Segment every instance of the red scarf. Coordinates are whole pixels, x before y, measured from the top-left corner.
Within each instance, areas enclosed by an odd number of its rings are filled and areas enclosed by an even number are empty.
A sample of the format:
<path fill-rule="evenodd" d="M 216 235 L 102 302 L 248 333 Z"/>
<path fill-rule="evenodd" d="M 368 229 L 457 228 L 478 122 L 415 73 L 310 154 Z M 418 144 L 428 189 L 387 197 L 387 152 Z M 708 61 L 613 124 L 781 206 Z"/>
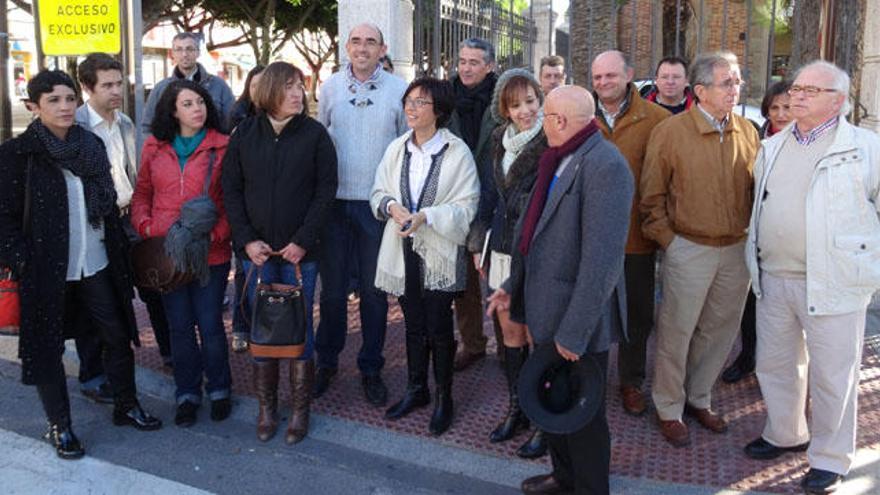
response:
<path fill-rule="evenodd" d="M 534 190 L 526 212 L 519 247 L 520 253 L 525 256 L 528 252 L 531 241 L 545 205 L 552 179 L 562 160 L 575 151 L 593 134 L 599 129 L 595 117 L 588 125 L 560 146 L 556 147 L 549 147 L 543 152 L 539 161 L 537 177 Z"/>

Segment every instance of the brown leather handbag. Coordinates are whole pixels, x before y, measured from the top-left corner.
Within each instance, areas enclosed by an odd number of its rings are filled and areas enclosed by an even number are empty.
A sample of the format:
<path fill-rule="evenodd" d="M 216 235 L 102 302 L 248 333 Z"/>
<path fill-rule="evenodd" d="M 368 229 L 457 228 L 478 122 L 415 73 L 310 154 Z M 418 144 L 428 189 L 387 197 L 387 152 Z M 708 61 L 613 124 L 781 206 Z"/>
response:
<path fill-rule="evenodd" d="M 135 285 L 140 288 L 151 289 L 163 293 L 168 293 L 192 281 L 194 276 L 190 273 L 178 271 L 172 259 L 166 254 L 164 246 L 165 240 L 164 236 L 143 239 L 132 246 L 131 251 L 132 266 L 135 277 Z"/>

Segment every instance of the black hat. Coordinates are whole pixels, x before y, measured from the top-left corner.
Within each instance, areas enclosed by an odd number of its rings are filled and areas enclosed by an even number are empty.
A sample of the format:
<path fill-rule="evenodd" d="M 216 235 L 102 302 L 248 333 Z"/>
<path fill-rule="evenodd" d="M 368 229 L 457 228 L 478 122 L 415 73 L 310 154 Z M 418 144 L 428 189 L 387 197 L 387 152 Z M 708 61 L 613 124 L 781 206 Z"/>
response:
<path fill-rule="evenodd" d="M 568 434 L 579 430 L 591 421 L 597 412 L 604 393 L 604 375 L 598 362 L 588 354 L 580 357 L 579 361 L 571 362 L 566 360 L 558 353 L 554 343 L 536 345 L 535 350 L 521 369 L 517 385 L 521 409 L 531 421 L 544 431 L 556 434 Z"/>

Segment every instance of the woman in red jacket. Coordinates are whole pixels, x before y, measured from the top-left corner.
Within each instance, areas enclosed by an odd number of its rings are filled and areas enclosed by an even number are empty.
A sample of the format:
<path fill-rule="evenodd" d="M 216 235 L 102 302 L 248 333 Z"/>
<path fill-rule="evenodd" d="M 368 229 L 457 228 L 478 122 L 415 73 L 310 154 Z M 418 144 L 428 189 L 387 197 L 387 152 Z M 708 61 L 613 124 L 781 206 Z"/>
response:
<path fill-rule="evenodd" d="M 184 80 L 174 82 L 165 89 L 160 99 L 152 124 L 153 135 L 144 142 L 141 166 L 131 204 L 132 224 L 142 237 L 166 236 L 165 245 L 175 259 L 187 258 L 187 264 L 196 275 L 195 280 L 164 295 L 163 300 L 170 326 L 177 408 L 175 423 L 183 427 L 194 425 L 202 394 L 202 374 L 206 379 L 205 390 L 211 401 L 211 420 L 219 421 L 229 417 L 231 382 L 227 345 L 222 317 L 223 301 L 231 259 L 230 230 L 223 205 L 221 183 L 221 164 L 229 138 L 219 131 L 220 126 L 210 94 L 196 83 Z M 195 337 L 195 325 L 199 326 L 200 346 Z"/>

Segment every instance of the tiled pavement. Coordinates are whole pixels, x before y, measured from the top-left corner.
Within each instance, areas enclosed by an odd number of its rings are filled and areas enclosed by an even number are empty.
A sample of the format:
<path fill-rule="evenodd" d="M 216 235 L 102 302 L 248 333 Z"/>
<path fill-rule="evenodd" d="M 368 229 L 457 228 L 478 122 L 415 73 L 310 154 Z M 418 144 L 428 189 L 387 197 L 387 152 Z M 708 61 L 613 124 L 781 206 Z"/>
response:
<path fill-rule="evenodd" d="M 787 455 L 773 462 L 752 461 L 742 454 L 742 447 L 761 433 L 764 417 L 764 407 L 755 377 L 734 385 L 716 384 L 713 408 L 723 414 L 730 424 L 730 432 L 722 435 L 712 434 L 690 420 L 692 444 L 689 448 L 676 449 L 666 443 L 656 429 L 652 410 L 639 419 L 623 414 L 617 389 L 617 373 L 613 364 L 609 367 L 608 418 L 612 434 L 612 475 L 730 489 L 785 493 L 800 493 L 798 482 L 807 468 L 805 454 Z M 340 358 L 340 370 L 331 389 L 312 406 L 315 412 L 423 438 L 427 442 L 434 442 L 496 456 L 514 458 L 514 449 L 526 438 L 525 433 L 505 444 L 491 444 L 486 437 L 506 409 L 506 387 L 497 359 L 493 354 L 464 372 L 456 374 L 454 389 L 456 416 L 452 429 L 438 439 L 426 432 L 431 408 L 426 408 L 394 423 L 383 419 L 384 408 L 373 408 L 364 401 L 355 360 L 360 343 L 356 305 L 349 304 L 350 335 L 346 348 Z M 860 386 L 858 447 L 880 453 L 880 348 L 866 344 Z M 389 324 L 385 350 L 386 362 L 384 376 L 390 392 L 390 403 L 397 400 L 405 387 L 406 379 L 402 314 L 396 302 L 390 299 Z M 254 396 L 247 354 L 230 354 L 235 394 Z M 137 352 L 138 364 L 168 374 L 169 370 L 163 369 L 150 331 L 142 331 L 142 346 Z M 139 322 L 146 328 L 150 324 L 141 305 L 137 309 Z M 491 324 L 487 321 L 484 333 L 490 336 L 489 348 L 493 349 Z M 228 311 L 225 316 L 228 330 L 231 322 Z M 616 363 L 613 350 L 610 362 Z"/>

